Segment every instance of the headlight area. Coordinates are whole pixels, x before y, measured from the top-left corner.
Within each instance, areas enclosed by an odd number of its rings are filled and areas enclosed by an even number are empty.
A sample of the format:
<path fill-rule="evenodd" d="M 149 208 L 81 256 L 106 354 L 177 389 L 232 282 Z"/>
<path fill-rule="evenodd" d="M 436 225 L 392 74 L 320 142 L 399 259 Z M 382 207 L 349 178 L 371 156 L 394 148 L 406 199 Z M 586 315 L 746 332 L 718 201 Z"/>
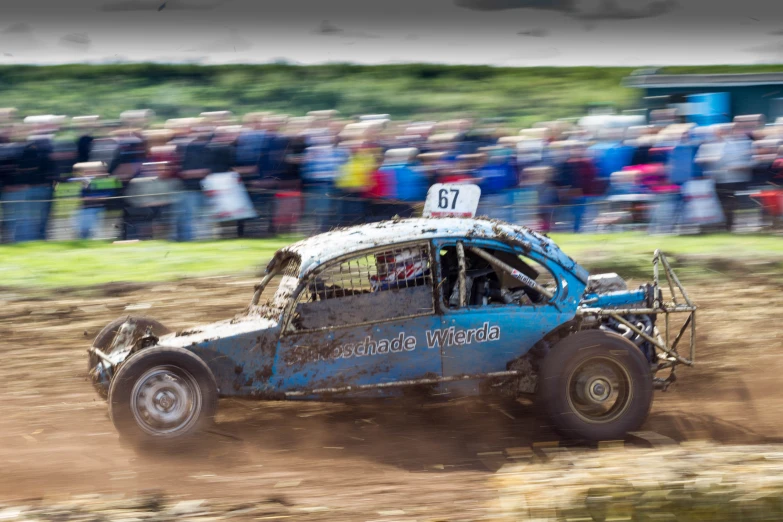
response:
<path fill-rule="evenodd" d="M 105 362 L 101 361 L 94 367 L 90 370 L 89 375 L 93 386 L 100 396 L 105 398 L 107 397 L 110 383 L 110 370 Z"/>
<path fill-rule="evenodd" d="M 121 350 L 108 355 L 93 346 L 88 349 L 88 353 L 97 358 L 97 364 L 90 369 L 88 375 L 94 387 L 101 397 L 107 398 L 111 381 L 119 366 L 131 353 L 130 349 Z"/>

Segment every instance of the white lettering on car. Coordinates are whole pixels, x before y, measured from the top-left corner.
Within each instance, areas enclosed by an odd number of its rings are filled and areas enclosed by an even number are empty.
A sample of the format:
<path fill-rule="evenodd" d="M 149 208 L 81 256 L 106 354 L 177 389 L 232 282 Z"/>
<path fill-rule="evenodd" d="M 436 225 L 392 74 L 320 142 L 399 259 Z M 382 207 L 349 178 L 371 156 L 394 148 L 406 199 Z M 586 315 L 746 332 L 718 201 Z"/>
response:
<path fill-rule="evenodd" d="M 369 336 L 359 342 L 346 343 L 333 347 L 327 355 L 316 355 L 312 358 L 307 357 L 311 362 L 327 360 L 347 359 L 392 353 L 411 352 L 415 350 L 417 345 L 417 339 L 413 336 L 408 336 L 404 331 L 395 337 L 376 340 Z M 428 349 L 456 346 L 461 346 L 500 340 L 500 327 L 484 322 L 481 328 L 465 329 L 458 329 L 454 327 L 425 330 L 426 344 Z"/>
<path fill-rule="evenodd" d="M 439 347 L 460 346 L 468 344 L 489 342 L 490 341 L 495 341 L 500 339 L 500 328 L 485 322 L 481 328 L 460 330 L 450 327 L 446 329 L 440 329 L 428 330 L 425 332 L 428 349 Z"/>
<path fill-rule="evenodd" d="M 384 339 L 376 340 L 369 336 L 357 343 L 348 343 L 335 347 L 330 354 L 332 359 L 347 359 L 357 357 L 361 357 L 415 350 L 417 342 L 416 337 L 408 336 L 403 332 L 391 339 Z"/>

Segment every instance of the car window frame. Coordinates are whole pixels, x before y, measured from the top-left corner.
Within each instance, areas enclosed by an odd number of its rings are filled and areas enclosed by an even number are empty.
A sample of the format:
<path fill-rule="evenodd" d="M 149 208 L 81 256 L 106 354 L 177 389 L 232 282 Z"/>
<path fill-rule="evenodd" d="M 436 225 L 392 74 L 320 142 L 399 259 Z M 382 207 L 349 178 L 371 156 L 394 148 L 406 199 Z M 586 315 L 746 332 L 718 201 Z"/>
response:
<path fill-rule="evenodd" d="M 293 319 L 295 309 L 301 294 L 305 290 L 312 279 L 316 277 L 322 271 L 339 264 L 352 259 L 366 256 L 374 252 L 387 250 L 426 245 L 429 250 L 429 267 L 432 274 L 436 265 L 435 260 L 434 246 L 431 240 L 414 240 L 375 246 L 359 250 L 331 259 L 321 264 L 309 273 L 305 278 L 301 278 L 284 310 L 280 338 L 309 333 L 325 332 L 404 320 L 420 317 L 433 316 L 440 314 L 436 296 L 438 292 L 436 278 L 432 277 L 429 286 L 431 292 L 432 306 L 430 312 L 411 314 L 391 318 L 336 326 L 332 325 L 323 327 L 298 330 L 290 330 L 290 323 Z"/>
<path fill-rule="evenodd" d="M 437 294 L 436 300 L 440 313 L 444 314 L 465 313 L 471 313 L 483 310 L 522 309 L 533 309 L 556 305 L 563 293 L 563 280 L 558 271 L 550 263 L 549 259 L 533 251 L 528 251 L 517 245 L 505 243 L 497 240 L 474 238 L 439 238 L 433 240 L 432 255 L 436 260 L 438 277 L 433 279 Z M 502 249 L 511 254 L 528 258 L 540 265 L 548 271 L 556 287 L 553 296 L 547 302 L 528 305 L 507 305 L 503 304 L 484 306 L 473 306 L 467 305 L 452 309 L 448 305 L 448 298 L 445 294 L 441 284 L 442 272 L 440 251 L 444 248 L 451 246 L 456 247 L 458 242 L 462 242 L 465 249 L 471 246 L 486 249 Z"/>

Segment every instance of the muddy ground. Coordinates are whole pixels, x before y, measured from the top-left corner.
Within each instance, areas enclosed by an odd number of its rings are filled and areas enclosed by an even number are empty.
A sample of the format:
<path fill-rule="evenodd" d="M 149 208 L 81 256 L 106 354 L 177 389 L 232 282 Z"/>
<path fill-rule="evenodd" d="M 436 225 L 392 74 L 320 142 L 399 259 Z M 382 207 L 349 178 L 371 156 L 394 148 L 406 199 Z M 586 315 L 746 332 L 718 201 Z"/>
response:
<path fill-rule="evenodd" d="M 509 459 L 504 451 L 558 439 L 528 404 L 491 403 L 471 398 L 415 405 L 381 402 L 365 404 L 269 403 L 223 399 L 216 429 L 199 449 L 178 455 L 143 455 L 121 445 L 107 414 L 106 404 L 97 397 L 86 378 L 86 349 L 95 334 L 112 319 L 129 312 L 153 316 L 175 329 L 232 316 L 249 302 L 255 281 L 221 277 L 152 285 L 108 285 L 100 288 L 45 294 L 0 289 L 0 502 L 22 503 L 41 498 L 57 500 L 90 493 L 133 495 L 157 489 L 176 499 L 217 499 L 239 503 L 273 502 L 325 520 L 444 520 L 480 518 L 498 497 L 492 474 Z M 698 368 L 681 370 L 679 382 L 664 394 L 658 391 L 650 419 L 644 428 L 679 441 L 707 439 L 726 444 L 757 444 L 783 441 L 783 402 L 779 383 L 783 370 L 781 322 L 783 286 L 759 277 L 728 278 L 718 275 L 685 284 L 701 309 L 698 316 Z"/>

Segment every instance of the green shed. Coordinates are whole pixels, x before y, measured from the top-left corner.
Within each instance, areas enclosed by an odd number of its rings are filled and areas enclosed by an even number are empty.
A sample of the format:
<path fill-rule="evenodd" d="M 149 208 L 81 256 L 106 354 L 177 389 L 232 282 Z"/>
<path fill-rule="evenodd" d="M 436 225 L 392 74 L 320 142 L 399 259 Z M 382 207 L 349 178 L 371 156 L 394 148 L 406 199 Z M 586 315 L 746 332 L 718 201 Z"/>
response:
<path fill-rule="evenodd" d="M 763 114 L 770 123 L 783 116 L 783 73 L 713 74 L 656 74 L 652 71 L 643 71 L 628 77 L 624 80 L 624 85 L 644 90 L 644 107 L 649 110 L 676 107 L 686 119 L 700 123 L 714 123 L 722 121 L 729 121 L 737 115 L 752 114 Z"/>

